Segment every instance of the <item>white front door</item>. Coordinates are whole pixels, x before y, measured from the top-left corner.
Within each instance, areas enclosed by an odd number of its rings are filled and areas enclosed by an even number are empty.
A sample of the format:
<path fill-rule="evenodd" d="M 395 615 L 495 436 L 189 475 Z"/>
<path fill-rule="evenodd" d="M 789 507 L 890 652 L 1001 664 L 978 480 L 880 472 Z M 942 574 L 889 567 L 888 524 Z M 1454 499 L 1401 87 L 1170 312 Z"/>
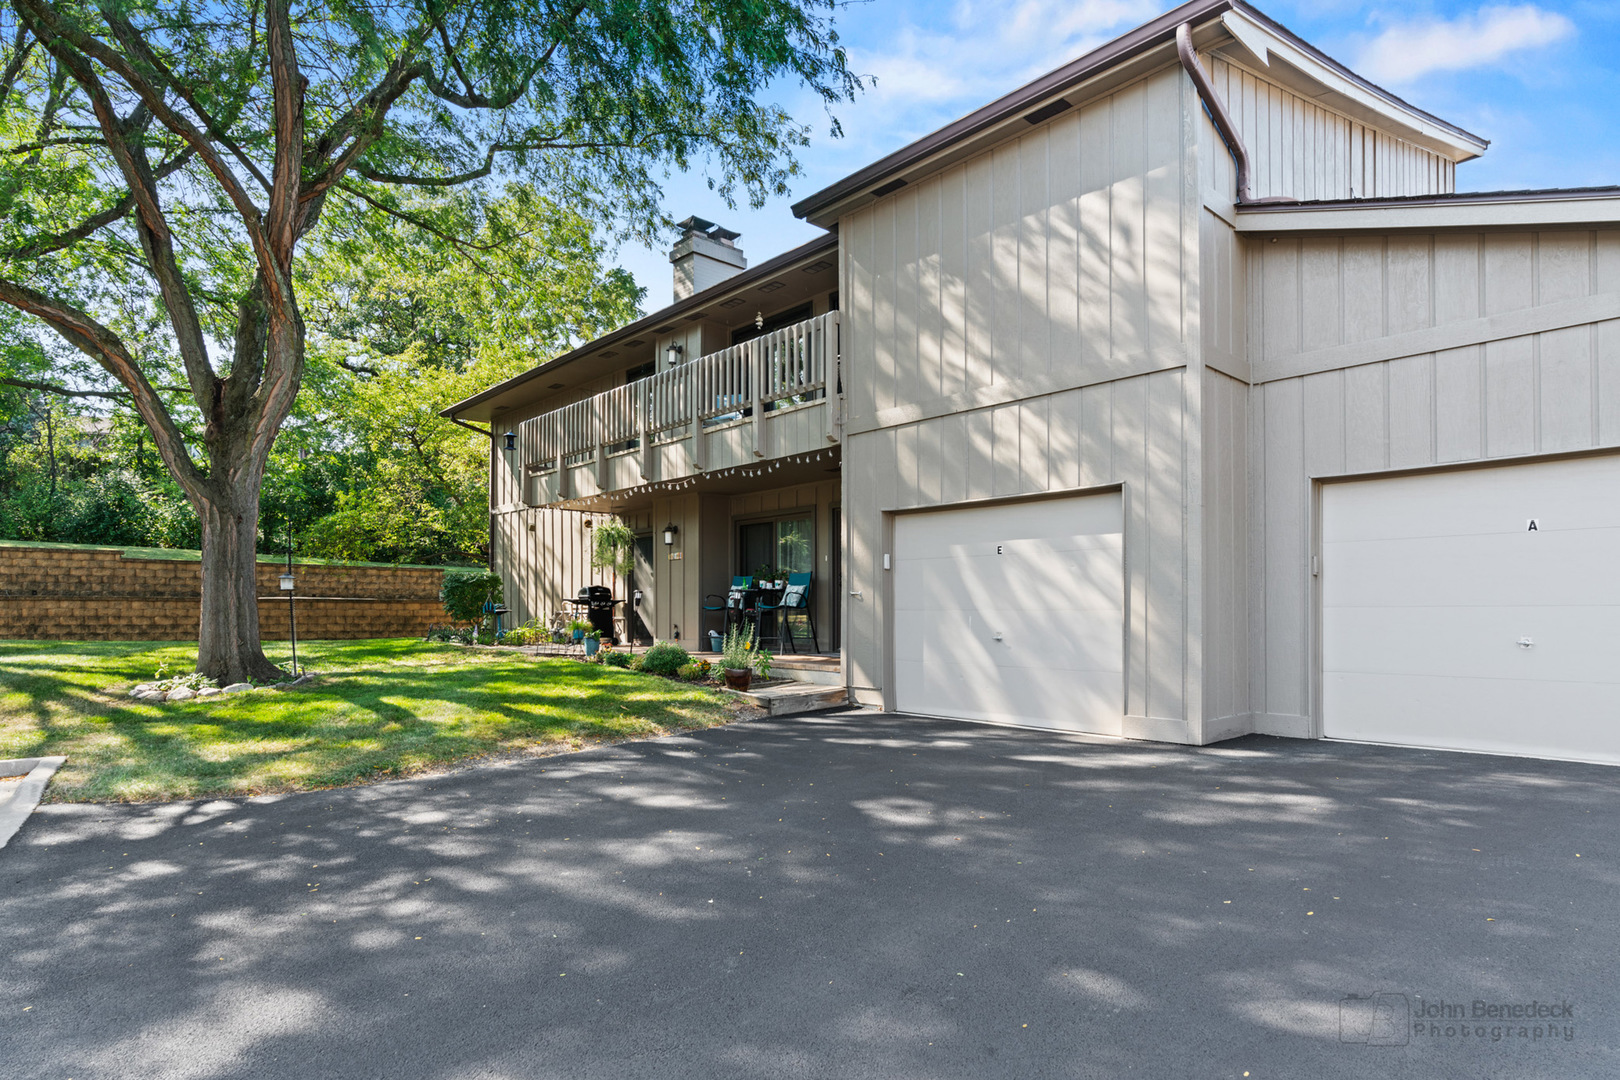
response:
<path fill-rule="evenodd" d="M 895 687 L 896 706 L 902 712 L 1119 735 L 1123 716 L 1124 577 L 1121 495 L 1109 493 L 900 515 L 895 520 L 893 566 Z"/>
<path fill-rule="evenodd" d="M 1328 737 L 1620 763 L 1620 455 L 1326 485 L 1322 491 L 1323 726 Z"/>

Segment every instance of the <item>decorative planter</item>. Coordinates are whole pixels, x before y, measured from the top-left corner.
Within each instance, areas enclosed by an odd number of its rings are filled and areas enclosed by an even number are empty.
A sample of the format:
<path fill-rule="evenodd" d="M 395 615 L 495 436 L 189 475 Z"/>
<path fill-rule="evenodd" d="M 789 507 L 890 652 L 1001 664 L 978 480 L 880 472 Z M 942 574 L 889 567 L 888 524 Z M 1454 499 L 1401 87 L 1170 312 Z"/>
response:
<path fill-rule="evenodd" d="M 724 672 L 725 685 L 729 688 L 742 691 L 746 691 L 750 688 L 752 672 L 749 668 L 737 669 L 726 668 Z"/>
<path fill-rule="evenodd" d="M 575 643 L 580 642 L 583 638 L 584 631 L 575 629 L 572 636 Z"/>
<path fill-rule="evenodd" d="M 600 647 L 600 639 L 596 638 L 583 638 L 585 656 L 590 656 L 596 654 Z"/>

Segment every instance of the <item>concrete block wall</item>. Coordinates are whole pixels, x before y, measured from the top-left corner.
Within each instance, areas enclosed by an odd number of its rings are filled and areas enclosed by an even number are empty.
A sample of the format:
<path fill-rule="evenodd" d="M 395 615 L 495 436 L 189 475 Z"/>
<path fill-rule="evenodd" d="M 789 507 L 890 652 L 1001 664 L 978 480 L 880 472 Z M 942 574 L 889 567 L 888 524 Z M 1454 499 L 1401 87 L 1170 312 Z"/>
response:
<path fill-rule="evenodd" d="M 198 561 L 132 557 L 115 548 L 0 545 L 0 638 L 75 640 L 195 640 L 198 632 L 201 575 Z M 298 633 L 301 640 L 421 636 L 432 624 L 449 621 L 438 600 L 444 572 L 438 568 L 295 564 Z M 279 641 L 288 637 L 288 603 L 277 582 L 284 563 L 260 562 L 257 581 L 262 639 Z"/>

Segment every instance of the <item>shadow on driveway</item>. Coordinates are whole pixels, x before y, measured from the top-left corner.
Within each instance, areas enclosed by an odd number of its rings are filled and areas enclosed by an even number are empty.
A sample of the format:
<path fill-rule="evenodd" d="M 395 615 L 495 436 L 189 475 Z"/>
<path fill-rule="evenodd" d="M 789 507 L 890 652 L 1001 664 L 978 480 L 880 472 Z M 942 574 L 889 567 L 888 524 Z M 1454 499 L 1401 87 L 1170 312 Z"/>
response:
<path fill-rule="evenodd" d="M 144 806 L 47 805 L 0 855 L 0 1058 L 8 1075 L 141 1078 L 784 1077 L 1610 1077 L 1620 1074 L 1614 956 L 1620 955 L 1619 773 L 1613 768 L 1255 737 L 1200 749 L 1102 741 L 862 713 L 766 722 L 377 786 L 272 798 Z M 1473 1002 L 1570 1004 L 1572 1018 L 1473 1019 Z M 1423 1017 L 1438 1006 L 1461 1006 L 1466 1020 Z"/>

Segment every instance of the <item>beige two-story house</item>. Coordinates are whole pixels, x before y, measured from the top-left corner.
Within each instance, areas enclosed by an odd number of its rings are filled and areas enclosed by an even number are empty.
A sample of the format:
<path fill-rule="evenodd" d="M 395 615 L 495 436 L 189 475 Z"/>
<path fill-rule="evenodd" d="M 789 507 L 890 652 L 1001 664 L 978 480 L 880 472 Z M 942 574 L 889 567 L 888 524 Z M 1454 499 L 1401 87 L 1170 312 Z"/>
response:
<path fill-rule="evenodd" d="M 1251 731 L 1620 762 L 1620 366 L 1620 188 L 1458 195 L 1455 167 L 1487 151 L 1487 142 L 1376 87 L 1244 3 L 1202 0 L 1184 5 L 794 205 L 824 237 L 751 267 L 730 232 L 694 219 L 674 252 L 675 304 L 444 411 L 490 431 L 492 553 L 518 618 L 545 617 L 599 575 L 588 568 L 589 526 L 613 514 L 642 535 L 633 581 L 601 580 L 622 596 L 642 595 L 626 631 L 701 647 L 715 620 L 704 599 L 761 565 L 811 575 L 819 641 L 855 700 L 904 712 L 1204 745 Z"/>

